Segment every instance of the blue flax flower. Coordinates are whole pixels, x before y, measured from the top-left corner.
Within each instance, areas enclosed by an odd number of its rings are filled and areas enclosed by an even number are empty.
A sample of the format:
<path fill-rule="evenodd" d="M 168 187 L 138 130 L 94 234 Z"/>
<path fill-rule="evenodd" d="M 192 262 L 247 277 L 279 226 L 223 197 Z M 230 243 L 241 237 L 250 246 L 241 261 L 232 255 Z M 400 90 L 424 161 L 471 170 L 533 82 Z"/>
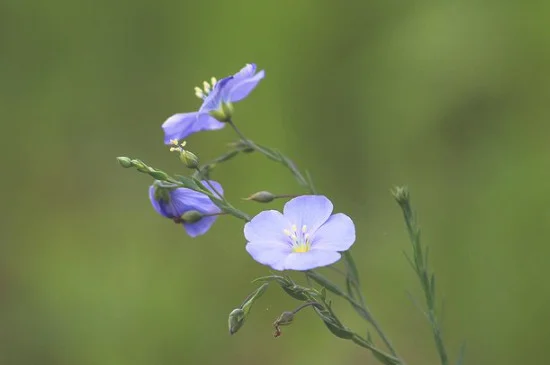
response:
<path fill-rule="evenodd" d="M 199 110 L 195 112 L 175 114 L 169 118 L 163 123 L 162 127 L 165 133 L 165 144 L 170 144 L 170 140 L 181 140 L 192 134 L 201 131 L 222 129 L 226 124 L 219 121 L 212 116 L 210 112 L 218 110 L 222 107 L 222 103 L 229 104 L 234 103 L 246 98 L 264 76 L 264 71 L 262 70 L 256 73 L 256 64 L 248 64 L 234 75 L 226 77 L 218 81 L 212 77 L 211 84 L 204 82 L 204 91 L 196 86 L 195 93 L 203 102 Z"/>
<path fill-rule="evenodd" d="M 160 182 L 156 181 L 149 189 L 149 198 L 155 210 L 163 216 L 172 219 L 177 223 L 181 223 L 189 236 L 194 237 L 204 234 L 208 231 L 216 219 L 221 210 L 211 201 L 209 197 L 201 193 L 185 188 L 174 188 L 162 186 Z M 197 221 L 192 223 L 182 221 L 180 217 L 187 211 L 197 211 L 203 214 L 212 216 L 204 216 Z M 214 194 L 218 193 L 223 195 L 223 190 L 220 184 L 214 181 L 208 181 L 215 189 Z M 207 181 L 202 181 L 203 184 L 212 191 Z"/>
<path fill-rule="evenodd" d="M 329 265 L 339 260 L 341 256 L 340 252 L 348 250 L 355 241 L 355 226 L 351 219 L 342 213 L 332 214 L 333 206 L 329 199 L 323 196 L 315 195 L 308 195 L 295 198 L 286 203 L 282 214 L 274 210 L 262 211 L 244 226 L 244 234 L 247 241 L 246 250 L 255 260 L 276 270 L 306 270 Z"/>

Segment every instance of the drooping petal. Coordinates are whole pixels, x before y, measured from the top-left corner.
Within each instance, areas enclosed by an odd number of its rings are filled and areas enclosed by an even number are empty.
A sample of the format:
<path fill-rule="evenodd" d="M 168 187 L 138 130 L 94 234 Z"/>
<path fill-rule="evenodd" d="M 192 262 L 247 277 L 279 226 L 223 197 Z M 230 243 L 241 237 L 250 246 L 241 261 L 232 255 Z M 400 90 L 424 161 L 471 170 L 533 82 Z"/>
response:
<path fill-rule="evenodd" d="M 176 114 L 167 119 L 162 126 L 165 134 L 164 143 L 169 145 L 171 140 L 182 140 L 194 133 L 207 130 L 215 130 L 223 128 L 225 124 L 218 121 L 207 113 L 194 112 L 190 113 L 184 113 Z"/>
<path fill-rule="evenodd" d="M 217 216 L 211 216 L 207 217 L 203 217 L 198 221 L 194 223 L 182 223 L 185 229 L 189 236 L 194 237 L 205 234 L 211 227 L 217 218 Z"/>
<path fill-rule="evenodd" d="M 286 259 L 292 252 L 292 248 L 284 243 L 280 242 L 267 243 L 263 242 L 251 242 L 247 243 L 246 248 L 247 252 L 253 257 L 253 259 L 262 264 L 267 265 L 276 270 L 280 271 L 284 270 L 284 263 Z"/>
<path fill-rule="evenodd" d="M 332 212 L 333 206 L 329 199 L 324 196 L 318 195 L 305 195 L 294 198 L 285 204 L 283 212 L 285 217 L 293 224 L 294 224 L 300 229 L 305 225 L 309 233 L 312 234 L 324 223 L 328 220 Z"/>
<path fill-rule="evenodd" d="M 289 230 L 291 225 L 289 222 L 280 212 L 274 210 L 262 211 L 249 222 L 245 224 L 244 232 L 245 237 L 248 242 L 263 243 L 287 243 L 290 248 L 291 244 L 292 244 L 289 237 L 284 232 L 285 229 Z"/>
<path fill-rule="evenodd" d="M 161 215 L 168 218 L 173 218 L 173 217 L 169 215 L 166 211 L 164 207 L 166 203 L 167 202 L 159 202 L 155 197 L 155 193 L 156 187 L 153 185 L 149 187 L 149 197 L 152 204 L 155 210 Z"/>
<path fill-rule="evenodd" d="M 284 269 L 289 270 L 296 270 L 301 271 L 308 270 L 329 265 L 339 260 L 341 256 L 338 252 L 318 250 L 311 248 L 308 252 L 300 253 L 292 253 L 285 258 L 284 265 Z"/>
<path fill-rule="evenodd" d="M 171 200 L 170 205 L 173 209 L 173 214 L 179 217 L 184 213 L 191 210 L 195 210 L 205 214 L 217 213 L 221 211 L 210 199 L 209 197 L 204 194 L 185 188 L 178 188 L 171 192 Z"/>
<path fill-rule="evenodd" d="M 356 237 L 354 224 L 350 217 L 341 213 L 332 215 L 311 237 L 311 247 L 317 250 L 330 251 L 347 251 L 355 241 Z"/>
<path fill-rule="evenodd" d="M 265 72 L 262 70 L 252 77 L 237 81 L 232 82 L 231 88 L 227 92 L 227 96 L 224 95 L 224 100 L 231 102 L 237 102 L 247 97 L 250 93 L 265 76 Z"/>

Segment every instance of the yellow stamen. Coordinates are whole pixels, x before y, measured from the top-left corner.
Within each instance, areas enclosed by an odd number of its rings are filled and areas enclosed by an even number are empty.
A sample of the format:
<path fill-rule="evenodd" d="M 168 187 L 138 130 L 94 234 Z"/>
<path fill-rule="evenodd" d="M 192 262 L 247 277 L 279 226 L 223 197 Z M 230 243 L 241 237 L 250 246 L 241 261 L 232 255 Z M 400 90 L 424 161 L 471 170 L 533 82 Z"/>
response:
<path fill-rule="evenodd" d="M 203 81 L 203 88 L 206 94 L 207 94 L 211 91 L 210 86 L 210 85 L 207 81 Z"/>
<path fill-rule="evenodd" d="M 307 231 L 307 227 L 308 226 L 304 225 L 302 227 L 302 233 L 306 233 Z"/>
<path fill-rule="evenodd" d="M 217 82 L 217 79 L 214 77 L 211 78 L 211 84 L 213 89 L 216 84 Z"/>
<path fill-rule="evenodd" d="M 193 89 L 195 90 L 195 94 L 198 98 L 203 99 L 205 95 L 204 94 L 203 90 L 201 89 L 202 88 L 196 87 Z"/>

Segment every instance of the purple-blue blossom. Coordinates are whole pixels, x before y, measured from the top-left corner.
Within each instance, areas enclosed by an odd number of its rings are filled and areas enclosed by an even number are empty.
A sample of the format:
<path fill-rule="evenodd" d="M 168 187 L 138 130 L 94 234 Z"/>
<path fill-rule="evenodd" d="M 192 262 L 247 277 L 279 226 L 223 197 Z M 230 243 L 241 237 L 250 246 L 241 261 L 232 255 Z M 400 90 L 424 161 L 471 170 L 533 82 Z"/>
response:
<path fill-rule="evenodd" d="M 262 211 L 244 226 L 244 234 L 247 241 L 246 250 L 255 260 L 276 270 L 306 270 L 329 265 L 339 260 L 341 256 L 340 252 L 348 250 L 355 241 L 355 227 L 353 221 L 346 215 L 341 213 L 332 214 L 333 206 L 329 199 L 324 196 L 316 195 L 305 195 L 290 200 L 284 205 L 283 214 L 275 210 Z"/>
<path fill-rule="evenodd" d="M 173 220 L 177 223 L 181 223 L 189 236 L 194 237 L 204 234 L 208 231 L 221 211 L 206 195 L 187 188 L 175 188 L 162 186 L 162 182 L 156 181 L 149 189 L 149 198 L 154 208 L 157 212 L 165 217 Z M 189 211 L 197 211 L 206 215 L 194 223 L 182 222 L 180 216 Z M 201 181 L 205 186 L 215 194 L 219 193 L 223 195 L 223 190 L 220 184 L 215 181 Z M 211 185 L 214 187 L 215 191 L 212 191 Z"/>
<path fill-rule="evenodd" d="M 213 77 L 210 83 L 204 81 L 204 90 L 195 87 L 196 95 L 204 101 L 198 111 L 194 112 L 176 114 L 167 119 L 162 126 L 165 134 L 164 143 L 169 145 L 171 140 L 181 140 L 186 138 L 190 135 L 199 131 L 216 130 L 223 128 L 226 125 L 214 118 L 210 113 L 220 109 L 223 103 L 230 104 L 237 102 L 247 97 L 265 75 L 263 70 L 256 73 L 256 64 L 248 64 L 234 75 L 226 77 L 218 81 Z"/>

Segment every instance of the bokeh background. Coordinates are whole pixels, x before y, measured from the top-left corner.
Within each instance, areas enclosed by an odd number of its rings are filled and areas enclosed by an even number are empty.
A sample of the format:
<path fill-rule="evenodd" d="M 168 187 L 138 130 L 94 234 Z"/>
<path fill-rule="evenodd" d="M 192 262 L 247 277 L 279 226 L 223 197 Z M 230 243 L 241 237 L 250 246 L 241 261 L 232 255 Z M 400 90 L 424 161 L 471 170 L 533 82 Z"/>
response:
<path fill-rule="evenodd" d="M 245 253 L 241 222 L 228 217 L 220 218 L 207 235 L 191 240 L 180 227 L 156 214 L 147 199 L 148 176 L 118 167 L 115 156 L 135 156 L 170 172 L 183 172 L 180 162 L 162 143 L 161 123 L 173 113 L 195 110 L 201 102 L 194 97 L 193 87 L 212 76 L 222 77 L 253 61 L 266 71 L 266 78 L 247 100 L 237 105 L 235 121 L 249 137 L 265 145 L 278 147 L 311 172 L 319 189 L 333 200 L 337 211 L 348 213 L 357 222 L 358 240 L 353 248 L 370 306 L 409 364 L 436 364 L 437 358 L 427 323 L 405 294 L 419 295 L 418 285 L 401 252 L 409 249 L 401 215 L 388 190 L 395 184 L 409 185 L 437 276 L 446 341 L 453 359 L 466 339 L 466 364 L 513 364 L 545 362 L 550 335 L 549 300 L 550 177 L 549 160 L 550 35 L 548 3 L 504 1 L 333 1 L 329 0 L 271 1 L 37 1 L 3 0 L 0 4 L 0 101 L 2 165 L 2 206 L 0 260 L 0 364 L 110 365 L 181 364 L 376 364 L 369 352 L 332 336 L 311 311 L 304 311 L 279 339 L 273 339 L 271 323 L 282 312 L 298 305 L 274 286 L 267 292 L 237 336 L 228 336 L 227 315 L 254 288 L 251 279 L 269 272 Z M 286 193 L 301 193 L 287 172 L 258 155 L 247 155 L 219 167 L 214 174 L 236 206 L 253 214 L 266 207 L 239 200 L 258 190 Z M 205 161 L 222 153 L 235 136 L 229 129 L 189 137 L 188 146 Z M 345 302 L 334 305 L 349 326 L 361 332 L 367 328 Z"/>

